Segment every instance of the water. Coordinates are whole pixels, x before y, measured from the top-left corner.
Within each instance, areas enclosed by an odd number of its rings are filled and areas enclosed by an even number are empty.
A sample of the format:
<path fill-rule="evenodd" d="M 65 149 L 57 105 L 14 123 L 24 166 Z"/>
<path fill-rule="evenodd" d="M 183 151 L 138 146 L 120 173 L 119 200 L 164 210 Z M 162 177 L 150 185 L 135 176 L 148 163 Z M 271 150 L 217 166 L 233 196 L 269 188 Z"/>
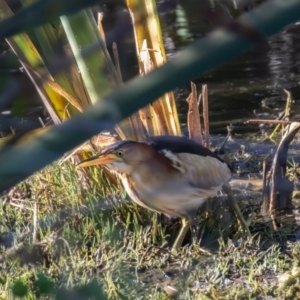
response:
<path fill-rule="evenodd" d="M 244 121 L 251 118 L 276 118 L 285 106 L 286 95 L 284 89 L 291 92 L 295 101 L 292 106 L 292 118 L 296 120 L 299 114 L 300 92 L 300 22 L 288 27 L 269 39 L 269 49 L 255 49 L 248 52 L 227 64 L 207 73 L 203 76 L 194 80 L 200 93 L 202 84 L 208 84 L 209 94 L 209 114 L 211 131 L 217 133 L 226 133 L 226 126 L 233 122 L 236 130 L 242 131 L 256 129 L 258 126 L 243 126 Z M 170 57 L 194 41 L 204 36 L 214 28 L 203 21 L 208 8 L 205 0 L 200 3 L 196 0 L 181 1 L 175 6 L 173 11 L 161 17 L 166 43 L 166 47 Z M 185 100 L 190 92 L 190 85 L 176 92 L 181 124 L 185 128 L 186 122 L 187 104 Z M 237 16 L 243 12 L 232 9 L 232 1 L 218 1 L 227 8 L 233 16 Z M 268 108 L 262 106 L 267 100 Z"/>

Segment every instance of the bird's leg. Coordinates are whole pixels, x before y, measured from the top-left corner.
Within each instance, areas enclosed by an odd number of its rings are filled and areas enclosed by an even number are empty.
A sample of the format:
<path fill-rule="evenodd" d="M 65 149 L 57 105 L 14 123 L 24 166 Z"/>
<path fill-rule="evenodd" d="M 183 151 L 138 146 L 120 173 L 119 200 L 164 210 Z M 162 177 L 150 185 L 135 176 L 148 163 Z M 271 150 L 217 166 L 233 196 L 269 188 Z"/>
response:
<path fill-rule="evenodd" d="M 192 238 L 192 242 L 193 244 L 197 244 L 198 243 L 200 228 L 199 224 L 198 224 L 195 222 L 191 222 L 190 226 Z"/>
<path fill-rule="evenodd" d="M 191 220 L 187 217 L 183 217 L 182 220 L 182 226 L 179 233 L 177 238 L 174 244 L 173 245 L 172 250 L 175 251 L 181 246 L 186 235 L 189 229 L 191 222 Z"/>
<path fill-rule="evenodd" d="M 244 231 L 247 232 L 248 237 L 252 236 L 251 235 L 248 225 L 243 216 L 238 205 L 232 192 L 232 191 L 231 187 L 229 183 L 225 183 L 222 187 L 226 194 L 227 194 L 230 205 L 232 206 L 235 212 L 236 216 L 240 223 Z"/>

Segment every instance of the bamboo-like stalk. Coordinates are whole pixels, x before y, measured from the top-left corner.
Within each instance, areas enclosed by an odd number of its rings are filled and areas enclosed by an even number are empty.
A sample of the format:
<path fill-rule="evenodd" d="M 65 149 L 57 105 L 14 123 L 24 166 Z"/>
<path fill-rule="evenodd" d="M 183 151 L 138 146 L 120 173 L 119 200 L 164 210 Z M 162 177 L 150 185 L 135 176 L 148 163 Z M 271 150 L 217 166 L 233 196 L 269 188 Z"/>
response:
<path fill-rule="evenodd" d="M 104 15 L 101 11 L 99 14 L 98 12 L 97 24 L 99 33 L 105 45 L 106 45 L 105 33 L 102 25 L 102 21 L 104 17 Z"/>
<path fill-rule="evenodd" d="M 102 34 L 102 42 L 105 38 L 104 31 L 101 25 L 101 16 L 97 27 L 90 9 L 79 13 L 71 17 L 62 17 L 63 22 L 67 23 L 67 36 L 72 47 L 66 47 L 66 50 L 70 49 L 69 53 L 72 57 L 74 52 L 77 63 L 74 61 L 75 67 L 73 66 L 68 70 L 64 70 L 54 75 L 55 81 L 40 76 L 38 71 L 31 67 L 31 71 L 44 82 L 49 85 L 48 92 L 56 96 L 49 99 L 52 103 L 44 103 L 46 107 L 50 105 L 53 109 L 53 113 L 49 108 L 48 110 L 54 120 L 55 109 L 59 110 L 56 113 L 62 112 L 64 119 L 74 115 L 73 106 L 78 110 L 74 112 L 81 112 L 93 102 L 94 103 L 122 82 L 116 76 L 116 72 L 104 43 L 101 43 L 101 38 L 98 34 Z M 26 41 L 30 49 L 34 49 L 35 54 L 42 56 L 48 64 L 50 59 L 56 55 L 55 48 L 59 40 L 58 34 L 53 28 L 52 24 L 46 24 L 31 31 L 31 35 L 39 49 L 40 54 L 35 48 L 28 36 Z M 129 119 L 122 121 L 119 126 L 116 124 L 116 130 L 121 138 L 140 139 L 145 136 L 140 134 L 137 122 L 131 122 L 132 116 Z M 96 42 L 100 43 L 102 46 L 101 50 L 88 59 L 83 59 L 79 54 L 84 47 Z M 63 107 L 60 106 L 59 99 L 59 95 L 65 98 L 72 105 L 68 107 L 66 102 L 63 102 Z M 21 0 L 23 5 L 26 6 L 33 4 L 33 0 Z M 80 66 L 80 75 L 77 70 L 77 64 Z M 87 92 L 85 86 L 90 87 Z M 10 15 L 13 15 L 7 6 Z M 3 0 L 3 6 L 7 5 Z M 100 74 L 94 74 L 97 70 Z M 57 27 L 60 24 L 58 19 Z M 77 35 L 77 31 L 82 33 Z M 55 94 L 58 93 L 58 98 Z"/>
<path fill-rule="evenodd" d="M 162 37 L 161 33 L 161 29 L 156 8 L 155 0 L 147 0 L 143 1 L 135 0 L 127 0 L 127 5 L 129 9 L 134 27 L 137 55 L 139 56 L 140 66 L 140 74 L 146 74 L 154 68 L 156 68 L 162 65 L 167 61 Z M 149 107 L 142 112 L 140 114 L 148 131 L 154 134 L 165 134 L 180 135 L 181 133 L 174 96 L 172 92 L 169 92 L 162 96 Z"/>
<path fill-rule="evenodd" d="M 111 61 L 107 50 L 103 41 L 100 36 L 97 25 L 90 10 L 85 10 L 70 16 L 63 16 L 60 18 L 73 53 L 87 90 L 92 104 L 94 104 L 103 96 L 116 87 L 117 75 Z M 88 58 L 84 58 L 80 55 L 83 48 L 90 45 L 96 41 L 99 43 L 102 51 L 98 51 L 94 53 Z M 110 78 L 107 77 L 109 73 Z"/>
<path fill-rule="evenodd" d="M 74 61 L 75 67 L 73 66 L 67 70 L 63 70 L 52 77 L 44 75 L 48 73 L 46 65 L 51 63 L 51 58 L 58 54 L 55 49 L 60 41 L 58 34 L 54 29 L 52 24 L 46 24 L 29 32 L 31 38 L 35 41 L 35 45 L 26 34 L 21 34 L 10 39 L 10 45 L 19 57 L 25 57 L 21 60 L 27 65 L 23 67 L 39 82 L 35 86 L 41 91 L 39 92 L 47 109 L 55 124 L 59 123 L 64 120 L 83 110 L 91 104 L 90 97 L 86 91 L 80 75 L 77 70 L 76 62 Z M 106 61 L 110 59 L 105 46 L 100 52 L 99 57 L 104 58 L 97 64 L 93 61 L 91 65 L 99 68 L 99 70 L 104 70 L 103 66 L 108 66 L 108 72 L 104 71 L 101 75 L 95 78 L 105 81 L 108 74 L 113 74 L 103 86 L 109 86 L 113 81 L 114 87 L 120 83 L 114 78 L 115 72 L 114 67 L 111 61 Z M 84 32 L 84 36 L 90 38 L 87 43 L 92 43 L 97 40 L 98 28 L 93 27 L 94 17 L 90 14 L 86 13 L 81 19 L 80 25 L 85 24 L 87 28 Z M 126 121 L 121 122 L 121 126 L 126 129 L 127 138 L 135 138 L 136 134 L 126 119 Z M 0 1 L 1 16 L 13 16 L 12 12 L 3 0 Z M 126 137 L 121 128 L 116 124 L 116 129 L 121 138 L 125 139 Z M 24 6 L 28 6 L 32 4 L 33 0 L 21 0 Z M 106 93 L 97 95 L 92 99 L 96 100 L 101 98 Z M 100 82 L 95 82 L 96 87 Z M 43 88 L 38 85 L 42 83 Z M 36 66 L 42 66 L 37 69 Z M 73 56 L 72 52 L 68 53 Z M 43 72 L 43 76 L 39 75 Z M 45 97 L 42 97 L 43 93 Z"/>
<path fill-rule="evenodd" d="M 39 94 L 43 93 L 45 97 L 41 97 L 54 123 L 59 123 L 69 117 L 71 112 L 71 114 L 83 111 L 83 108 L 79 99 L 83 99 L 81 94 L 79 98 L 74 91 L 64 71 L 57 73 L 54 78 L 51 75 L 47 70 L 46 61 L 55 55 L 53 44 L 58 41 L 58 37 L 55 35 L 54 30 L 51 25 L 46 24 L 42 27 L 36 28 L 34 32 L 31 32 L 31 36 L 35 34 L 34 39 L 38 44 L 39 52 L 27 34 L 21 34 L 8 39 L 7 40 L 10 46 L 19 58 L 24 66 L 24 68 L 29 75 L 37 81 L 36 84 Z M 5 1 L 1 0 L 0 3 L 1 17 L 8 16 L 13 16 L 12 12 Z M 30 0 L 22 0 L 23 5 L 27 6 L 33 2 Z M 71 105 L 67 105 L 69 101 Z"/>
<path fill-rule="evenodd" d="M 105 36 L 100 21 L 97 24 L 90 9 L 88 9 L 69 16 L 63 16 L 60 18 L 70 45 L 73 52 L 84 83 L 90 99 L 93 105 L 109 92 L 122 84 L 116 71 L 106 47 L 104 40 Z M 116 131 L 123 140 L 126 137 L 130 139 L 139 139 L 136 135 L 136 131 L 131 120 L 127 119 L 119 123 L 115 128 Z M 100 43 L 100 51 L 97 51 L 87 58 L 83 58 L 81 54 L 82 49 L 96 42 Z"/>
<path fill-rule="evenodd" d="M 48 83 L 46 82 L 42 83 L 39 88 L 39 92 L 44 103 L 53 119 L 55 123 L 59 123 L 66 118 L 66 113 L 65 111 L 67 102 L 65 100 L 59 93 L 55 91 L 49 86 L 49 82 L 53 81 L 52 77 L 49 73 L 41 57 L 33 44 L 26 33 L 22 33 L 15 36 L 7 39 L 7 41 L 17 56 L 18 56 L 26 71 L 32 78 L 34 81 L 33 77 L 37 78 L 36 73 L 33 72 L 32 69 L 36 71 L 36 72 L 41 71 L 47 74 Z M 9 16 L 13 16 L 12 12 L 4 0 L 0 0 L 0 19 L 2 20 Z"/>

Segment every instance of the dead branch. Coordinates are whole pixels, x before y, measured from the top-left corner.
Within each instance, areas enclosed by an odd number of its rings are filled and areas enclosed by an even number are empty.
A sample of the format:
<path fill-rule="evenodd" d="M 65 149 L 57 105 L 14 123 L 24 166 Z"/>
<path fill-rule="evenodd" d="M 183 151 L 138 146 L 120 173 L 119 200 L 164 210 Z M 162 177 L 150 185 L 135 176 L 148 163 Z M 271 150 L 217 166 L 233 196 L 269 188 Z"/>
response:
<path fill-rule="evenodd" d="M 210 144 L 209 127 L 209 117 L 208 98 L 208 89 L 206 84 L 204 85 L 202 85 L 202 90 L 203 108 L 203 119 L 204 123 L 205 141 L 205 147 L 209 149 L 210 148 Z"/>
<path fill-rule="evenodd" d="M 201 126 L 200 115 L 197 100 L 197 92 L 196 85 L 192 82 L 191 81 L 191 86 L 192 92 L 187 99 L 188 105 L 189 106 L 188 110 L 187 121 L 189 134 L 189 138 L 196 141 L 197 142 L 202 145 L 203 145 L 202 134 L 202 130 Z"/>
<path fill-rule="evenodd" d="M 262 215 L 271 215 L 272 221 L 274 217 L 274 213 L 280 209 L 284 209 L 290 206 L 292 197 L 293 189 L 293 185 L 291 181 L 290 182 L 286 176 L 287 154 L 289 145 L 292 141 L 296 134 L 300 128 L 300 122 L 293 122 L 287 129 L 285 134 L 282 139 L 278 147 L 273 160 L 271 169 L 268 178 L 264 181 L 266 181 L 266 185 L 263 199 L 262 210 Z"/>
<path fill-rule="evenodd" d="M 292 123 L 291 121 L 277 120 L 273 120 L 257 119 L 250 119 L 243 123 L 246 124 L 266 124 L 275 125 L 279 124 L 288 125 Z"/>

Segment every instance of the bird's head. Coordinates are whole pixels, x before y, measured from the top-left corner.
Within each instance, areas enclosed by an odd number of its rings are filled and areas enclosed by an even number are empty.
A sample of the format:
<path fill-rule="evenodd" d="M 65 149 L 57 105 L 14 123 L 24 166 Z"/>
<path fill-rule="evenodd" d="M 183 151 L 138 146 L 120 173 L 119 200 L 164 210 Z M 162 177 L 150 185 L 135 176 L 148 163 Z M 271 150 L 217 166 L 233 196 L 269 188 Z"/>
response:
<path fill-rule="evenodd" d="M 118 173 L 125 173 L 130 174 L 132 169 L 145 160 L 149 157 L 149 153 L 152 148 L 148 145 L 144 143 L 134 142 L 136 141 L 125 140 L 127 141 L 120 141 L 116 142 L 108 147 L 98 155 L 90 158 L 79 163 L 76 167 L 84 167 L 98 165 L 105 165 L 110 169 Z"/>

